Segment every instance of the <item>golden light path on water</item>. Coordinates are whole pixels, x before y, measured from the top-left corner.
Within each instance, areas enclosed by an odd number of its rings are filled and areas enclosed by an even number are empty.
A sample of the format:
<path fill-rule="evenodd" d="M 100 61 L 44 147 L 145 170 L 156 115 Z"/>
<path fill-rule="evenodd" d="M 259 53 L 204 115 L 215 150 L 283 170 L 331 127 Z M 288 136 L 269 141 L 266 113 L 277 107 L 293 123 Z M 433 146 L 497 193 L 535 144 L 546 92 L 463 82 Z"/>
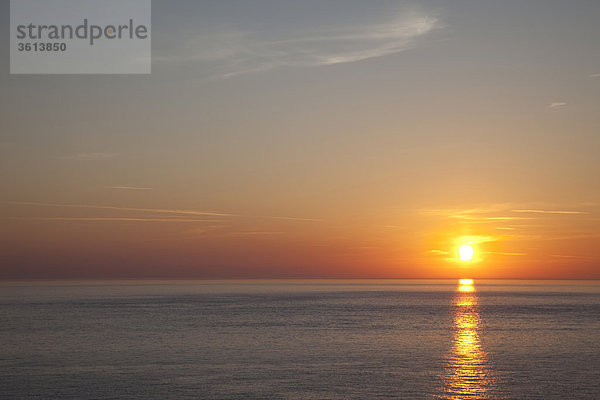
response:
<path fill-rule="evenodd" d="M 489 397 L 491 383 L 486 355 L 482 348 L 480 340 L 481 320 L 479 313 L 478 298 L 472 279 L 461 279 L 453 300 L 453 317 L 454 323 L 453 344 L 447 359 L 447 367 L 444 379 L 443 398 L 456 400 L 467 399 L 485 399 Z"/>

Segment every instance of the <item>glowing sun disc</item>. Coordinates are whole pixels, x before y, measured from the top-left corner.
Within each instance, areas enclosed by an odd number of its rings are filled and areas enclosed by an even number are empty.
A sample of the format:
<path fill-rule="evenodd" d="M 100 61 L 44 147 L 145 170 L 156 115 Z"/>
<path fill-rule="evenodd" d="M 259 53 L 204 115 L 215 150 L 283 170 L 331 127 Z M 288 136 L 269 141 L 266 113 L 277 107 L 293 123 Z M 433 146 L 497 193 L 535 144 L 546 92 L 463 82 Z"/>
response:
<path fill-rule="evenodd" d="M 462 244 L 458 250 L 458 253 L 461 261 L 469 261 L 473 258 L 474 252 L 472 247 L 468 244 Z"/>

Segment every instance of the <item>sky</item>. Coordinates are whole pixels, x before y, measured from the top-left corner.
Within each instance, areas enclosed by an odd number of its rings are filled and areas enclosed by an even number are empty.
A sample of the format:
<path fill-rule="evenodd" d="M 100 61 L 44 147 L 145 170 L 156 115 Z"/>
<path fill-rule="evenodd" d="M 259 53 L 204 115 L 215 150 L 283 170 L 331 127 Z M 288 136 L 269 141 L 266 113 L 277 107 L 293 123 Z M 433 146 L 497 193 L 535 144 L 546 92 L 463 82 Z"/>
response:
<path fill-rule="evenodd" d="M 152 75 L 9 75 L 8 40 L 0 42 L 0 279 L 249 278 L 545 278 L 600 279 L 600 54 L 599 1 L 526 1 L 416 1 L 289 0 L 155 1 L 152 5 Z M 476 253 L 470 263 L 458 260 L 457 248 L 469 242 Z M 8 38 L 9 1 L 1 0 L 1 33 Z"/>

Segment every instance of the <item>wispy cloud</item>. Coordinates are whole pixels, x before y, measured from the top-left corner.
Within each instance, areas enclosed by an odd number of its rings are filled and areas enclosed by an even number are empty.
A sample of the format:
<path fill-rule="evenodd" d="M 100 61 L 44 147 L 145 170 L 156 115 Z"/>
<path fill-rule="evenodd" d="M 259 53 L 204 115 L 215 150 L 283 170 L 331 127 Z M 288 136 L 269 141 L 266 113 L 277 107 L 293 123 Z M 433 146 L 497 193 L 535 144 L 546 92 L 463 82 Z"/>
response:
<path fill-rule="evenodd" d="M 155 55 L 155 61 L 176 63 L 183 62 L 202 62 L 204 70 L 215 70 L 213 78 L 225 78 L 248 73 L 264 71 L 282 67 L 313 67 L 355 62 L 394 54 L 413 48 L 417 39 L 443 26 L 438 18 L 430 14 L 410 12 L 398 15 L 387 20 L 369 24 L 316 29 L 310 32 L 286 32 L 287 39 L 275 39 L 273 31 L 267 36 L 256 31 L 226 31 L 194 34 L 185 46 L 179 47 L 174 54 Z"/>
<path fill-rule="evenodd" d="M 587 213 L 582 211 L 570 210 L 548 210 L 528 209 L 515 209 L 510 211 L 517 213 L 524 213 L 545 214 L 589 214 Z"/>
<path fill-rule="evenodd" d="M 579 259 L 592 259 L 594 258 L 589 256 L 575 255 L 565 255 L 557 254 L 553 254 L 549 256 L 555 258 L 560 258 Z"/>
<path fill-rule="evenodd" d="M 421 209 L 420 211 L 427 215 L 442 216 L 455 219 L 464 220 L 470 222 L 485 222 L 523 220 L 530 220 L 536 218 L 540 218 L 534 215 L 526 216 L 520 216 L 517 214 L 550 214 L 585 215 L 590 213 L 579 210 L 570 210 L 552 209 L 534 208 L 536 204 L 528 204 L 506 203 L 504 204 L 493 204 L 485 207 L 465 209 Z M 498 229 L 506 229 L 510 230 L 514 228 L 498 227 Z M 551 207 L 550 204 L 545 206 Z"/>
<path fill-rule="evenodd" d="M 8 204 L 24 205 L 35 206 L 52 207 L 71 208 L 92 209 L 105 210 L 126 211 L 145 212 L 150 213 L 167 214 L 190 215 L 217 216 L 232 216 L 232 214 L 207 211 L 186 210 L 174 209 L 162 209 L 146 208 L 124 207 L 113 206 L 95 205 L 67 204 L 32 202 L 0 201 L 3 203 Z"/>
<path fill-rule="evenodd" d="M 505 210 L 511 206 L 508 204 L 489 204 L 484 206 L 464 209 L 448 208 L 435 208 L 420 209 L 421 212 L 425 214 L 432 215 L 446 216 L 454 218 L 459 218 L 462 216 L 470 217 L 474 215 L 478 215 L 494 213 L 500 212 Z"/>
<path fill-rule="evenodd" d="M 569 233 L 564 234 L 556 232 L 553 232 L 541 234 L 528 234 L 520 235 L 517 237 L 521 240 L 532 241 L 563 241 L 580 240 L 584 240 L 600 238 L 600 234 L 596 231 L 592 231 L 588 233 L 584 232 L 571 234 Z"/>
<path fill-rule="evenodd" d="M 70 159 L 80 161 L 97 161 L 108 160 L 113 159 L 119 155 L 116 153 L 105 153 L 99 152 L 97 153 L 80 153 L 73 155 L 64 157 L 67 159 Z"/>
<path fill-rule="evenodd" d="M 281 231 L 242 231 L 240 232 L 229 232 L 228 235 L 235 236 L 242 236 L 271 235 L 277 235 L 285 233 Z"/>
<path fill-rule="evenodd" d="M 113 186 L 109 188 L 111 189 L 122 190 L 152 190 L 152 188 L 146 187 L 125 186 Z"/>
<path fill-rule="evenodd" d="M 568 104 L 565 102 L 553 102 L 549 104 L 549 107 L 553 109 L 565 107 Z"/>
<path fill-rule="evenodd" d="M 19 205 L 47 207 L 68 208 L 90 209 L 103 210 L 126 211 L 146 213 L 165 214 L 189 216 L 229 217 L 248 218 L 285 220 L 315 222 L 321 222 L 321 219 L 307 218 L 291 216 L 245 215 L 247 214 L 238 214 L 210 211 L 205 211 L 178 209 L 166 209 L 146 208 L 126 207 L 99 205 L 65 204 L 54 203 L 34 202 L 0 201 L 0 203 Z"/>
<path fill-rule="evenodd" d="M 428 253 L 444 255 L 449 255 L 450 253 L 450 252 L 437 249 L 430 249 L 432 250 L 428 250 Z"/>
<path fill-rule="evenodd" d="M 501 240 L 504 238 L 499 236 L 483 235 L 465 235 L 467 236 L 462 236 L 459 238 L 459 242 L 464 243 L 475 244 L 479 244 L 492 242 Z"/>
<path fill-rule="evenodd" d="M 525 217 L 503 216 L 485 217 L 481 216 L 465 215 L 453 215 L 449 217 L 467 220 L 470 222 L 479 222 L 502 221 L 526 220 L 531 219 L 532 218 Z"/>
<path fill-rule="evenodd" d="M 528 255 L 528 253 L 514 252 L 497 252 L 488 251 L 482 253 L 489 254 L 503 255 L 510 256 L 524 256 Z"/>
<path fill-rule="evenodd" d="M 494 204 L 486 207 L 465 209 L 424 209 L 420 211 L 427 215 L 442 216 L 454 219 L 464 220 L 470 223 L 479 223 L 508 221 L 519 220 L 526 220 L 531 218 L 526 217 L 506 215 L 508 210 L 509 205 L 505 204 Z"/>
<path fill-rule="evenodd" d="M 595 74 L 590 74 L 589 77 L 592 78 L 600 78 L 600 73 L 593 73 Z"/>
<path fill-rule="evenodd" d="M 1 216 L 0 219 L 3 220 L 36 221 L 57 221 L 102 222 L 160 222 L 183 223 L 215 222 L 212 220 L 195 219 L 183 218 L 144 218 L 122 217 L 7 217 Z"/>

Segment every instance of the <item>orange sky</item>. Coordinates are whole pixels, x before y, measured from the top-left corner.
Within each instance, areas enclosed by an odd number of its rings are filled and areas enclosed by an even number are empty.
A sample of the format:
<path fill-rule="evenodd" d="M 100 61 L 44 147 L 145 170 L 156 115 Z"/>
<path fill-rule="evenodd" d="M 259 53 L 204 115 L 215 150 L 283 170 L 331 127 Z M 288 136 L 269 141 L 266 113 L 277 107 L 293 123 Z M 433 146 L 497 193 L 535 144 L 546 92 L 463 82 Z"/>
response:
<path fill-rule="evenodd" d="M 150 76 L 10 76 L 5 67 L 0 78 L 0 279 L 83 278 L 291 278 L 295 277 L 426 278 L 600 278 L 600 56 L 599 3 L 549 4 L 545 1 L 469 2 L 460 1 L 378 2 L 277 2 L 257 0 L 252 2 L 187 2 L 153 4 L 153 68 Z M 472 243 L 476 258 L 468 263 L 458 261 L 457 248 L 464 242 Z M 8 62 L 5 42 L 1 60 Z"/>
<path fill-rule="evenodd" d="M 215 213 L 206 215 L 200 210 L 110 208 L 39 203 L 4 203 L 4 207 L 19 217 L 4 218 L 3 225 L 10 234 L 2 237 L 3 266 L 1 272 L 4 278 L 193 278 L 357 277 L 364 278 L 401 277 L 548 278 L 598 278 L 596 264 L 600 258 L 597 221 L 589 217 L 595 210 L 590 206 L 566 210 L 516 207 L 508 203 L 469 209 L 395 209 L 372 211 L 353 217 L 318 218 Z M 458 259 L 457 248 L 464 243 L 470 243 L 475 251 L 474 259 L 467 263 Z"/>

